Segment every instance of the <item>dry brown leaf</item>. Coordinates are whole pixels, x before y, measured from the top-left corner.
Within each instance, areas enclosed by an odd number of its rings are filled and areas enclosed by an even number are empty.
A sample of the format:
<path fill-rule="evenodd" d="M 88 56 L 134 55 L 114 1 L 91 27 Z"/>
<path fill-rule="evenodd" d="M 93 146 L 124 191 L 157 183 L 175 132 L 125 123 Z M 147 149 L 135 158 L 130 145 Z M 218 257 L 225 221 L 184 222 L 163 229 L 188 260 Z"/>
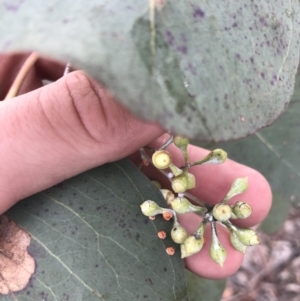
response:
<path fill-rule="evenodd" d="M 29 234 L 18 226 L 14 221 L 10 221 L 5 215 L 1 215 L 0 218 L 0 294 L 7 294 L 24 289 L 28 283 L 31 276 L 34 272 L 35 268 L 35 263 L 33 258 L 28 254 L 27 249 L 31 238 Z"/>

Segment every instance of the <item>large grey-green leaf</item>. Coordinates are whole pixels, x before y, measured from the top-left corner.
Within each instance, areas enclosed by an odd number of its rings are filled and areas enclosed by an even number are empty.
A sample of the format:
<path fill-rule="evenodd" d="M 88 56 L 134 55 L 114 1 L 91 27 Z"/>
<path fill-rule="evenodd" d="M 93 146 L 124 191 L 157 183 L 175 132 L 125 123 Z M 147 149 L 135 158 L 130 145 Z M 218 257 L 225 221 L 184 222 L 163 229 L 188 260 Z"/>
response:
<path fill-rule="evenodd" d="M 272 234 L 280 230 L 283 224 L 287 218 L 289 213 L 290 207 L 291 207 L 290 203 L 285 200 L 282 196 L 277 193 L 273 193 L 273 203 L 270 211 L 267 217 L 258 228 L 266 233 Z"/>
<path fill-rule="evenodd" d="M 24 200 L 8 212 L 9 216 L 30 233 L 33 238 L 28 252 L 35 258 L 37 265 L 36 271 L 30 283 L 26 289 L 18 293 L 14 293 L 16 299 L 12 296 L 1 297 L 1 300 L 16 300 L 22 301 L 33 300 L 58 300 L 89 301 L 100 300 L 113 301 L 153 300 L 176 301 L 187 300 L 187 296 L 184 266 L 177 247 L 177 253 L 173 257 L 166 255 L 165 248 L 169 246 L 175 246 L 171 239 L 161 240 L 157 237 L 157 231 L 164 229 L 170 232 L 171 224 L 158 217 L 155 221 L 151 221 L 141 213 L 139 205 L 146 199 L 154 199 L 159 203 L 163 204 L 163 200 L 158 190 L 129 161 L 120 161 L 87 172 L 41 193 Z"/>
<path fill-rule="evenodd" d="M 219 280 L 214 280 L 202 278 L 186 270 L 187 283 L 188 287 L 188 293 L 190 301 L 217 301 L 221 300 L 226 284 L 226 280 L 225 279 Z"/>
<path fill-rule="evenodd" d="M 164 7 L 155 10 L 155 22 L 150 22 L 151 10 L 148 6 L 156 0 L 133 1 L 135 0 L 93 1 L 49 0 L 45 3 L 38 0 L 16 0 L 12 1 L 0 0 L 0 51 L 25 50 L 36 50 L 61 60 L 68 61 L 85 70 L 113 90 L 121 101 L 137 114 L 145 118 L 158 121 L 168 129 L 188 136 L 204 140 L 219 141 L 245 136 L 270 123 L 279 115 L 287 104 L 293 91 L 294 77 L 299 59 L 299 33 L 300 27 L 299 0 L 286 1 L 278 0 L 269 1 L 259 0 L 222 1 L 218 0 L 204 1 L 165 1 Z"/>
<path fill-rule="evenodd" d="M 256 134 L 238 141 L 234 141 L 218 144 L 205 145 L 210 148 L 221 147 L 226 150 L 231 158 L 254 168 L 261 172 L 268 180 L 270 184 L 274 195 L 279 196 L 274 198 L 273 202 L 285 202 L 289 201 L 296 205 L 300 203 L 300 145 L 300 73 L 297 74 L 295 89 L 291 102 L 281 117 L 269 127 L 260 131 Z M 287 210 L 278 209 L 277 213 L 277 222 L 280 220 L 282 224 L 287 213 Z M 280 208 L 284 205 L 275 203 L 276 208 Z M 289 203 L 285 205 L 289 208 Z M 276 217 L 269 217 L 272 219 Z"/>

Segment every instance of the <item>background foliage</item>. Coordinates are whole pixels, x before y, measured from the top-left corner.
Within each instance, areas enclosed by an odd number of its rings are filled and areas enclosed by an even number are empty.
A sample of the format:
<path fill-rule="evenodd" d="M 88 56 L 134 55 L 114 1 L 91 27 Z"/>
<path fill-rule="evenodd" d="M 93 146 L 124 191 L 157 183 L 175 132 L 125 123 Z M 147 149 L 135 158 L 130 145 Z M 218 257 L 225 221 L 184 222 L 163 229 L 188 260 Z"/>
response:
<path fill-rule="evenodd" d="M 217 301 L 221 299 L 226 284 L 226 280 L 223 279 L 219 280 L 214 280 L 202 278 L 195 275 L 187 270 L 186 269 L 187 284 L 189 300 L 192 301 Z"/>

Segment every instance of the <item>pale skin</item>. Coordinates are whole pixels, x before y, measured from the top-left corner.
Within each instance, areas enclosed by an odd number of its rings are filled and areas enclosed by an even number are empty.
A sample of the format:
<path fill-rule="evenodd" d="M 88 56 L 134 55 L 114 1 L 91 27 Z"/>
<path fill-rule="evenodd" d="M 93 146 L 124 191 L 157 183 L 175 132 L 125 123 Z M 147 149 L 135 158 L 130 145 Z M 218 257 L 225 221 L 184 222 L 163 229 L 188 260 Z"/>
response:
<path fill-rule="evenodd" d="M 0 175 L 0 214 L 5 212 L 19 200 L 50 187 L 66 179 L 92 168 L 129 156 L 133 161 L 138 162 L 136 152 L 141 146 L 149 145 L 153 147 L 161 145 L 168 137 L 159 125 L 140 120 L 119 104 L 107 89 L 81 71 L 75 71 L 61 78 L 64 71 L 64 65 L 45 60 L 38 60 L 37 64 L 29 73 L 17 97 L 0 102 L 0 152 L 1 156 Z M 217 203 L 225 196 L 233 180 L 239 177 L 248 177 L 249 187 L 242 197 L 236 196 L 229 203 L 242 199 L 252 205 L 253 213 L 248 219 L 235 222 L 240 227 L 251 227 L 261 222 L 266 216 L 270 208 L 272 196 L 269 184 L 261 174 L 257 171 L 228 159 L 223 165 L 207 165 L 191 168 L 197 179 L 197 188 L 190 192 L 207 203 Z M 216 279 L 230 276 L 241 266 L 243 254 L 233 249 L 229 241 L 227 230 L 219 227 L 219 237 L 227 252 L 227 258 L 222 269 L 209 258 L 209 237 L 206 233 L 206 242 L 201 252 L 186 259 L 186 267 L 200 276 Z M 27 55 L 0 55 L 0 99 L 4 99 L 19 69 Z M 198 226 L 200 217 L 194 214 L 188 214 L 181 217 L 181 222 L 191 233 Z M 191 162 L 201 159 L 209 151 L 196 147 L 189 147 Z M 173 159 L 179 166 L 183 163 L 181 152 L 171 145 L 168 149 L 172 154 Z M 147 173 L 151 179 L 156 178 L 168 183 L 161 175 L 150 168 Z M 56 82 L 42 87 L 41 78 L 46 78 Z"/>

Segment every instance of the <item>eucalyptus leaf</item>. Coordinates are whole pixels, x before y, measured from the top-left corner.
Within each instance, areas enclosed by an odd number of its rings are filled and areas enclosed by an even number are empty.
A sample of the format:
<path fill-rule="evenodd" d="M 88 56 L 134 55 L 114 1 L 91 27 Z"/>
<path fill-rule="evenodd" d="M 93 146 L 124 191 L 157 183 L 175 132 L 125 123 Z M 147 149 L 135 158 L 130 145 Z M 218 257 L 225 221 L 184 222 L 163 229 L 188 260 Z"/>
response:
<path fill-rule="evenodd" d="M 120 0 L 106 1 L 102 0 L 92 1 L 50 0 L 43 2 L 36 0 L 0 0 L 0 52 L 36 50 L 45 55 L 67 62 L 71 62 L 76 68 L 81 68 L 109 87 L 116 95 L 119 100 L 135 113 L 144 118 L 158 121 L 167 129 L 186 136 L 209 141 L 221 141 L 245 136 L 273 122 L 283 110 L 289 101 L 293 90 L 294 78 L 299 59 L 299 45 L 300 17 L 298 0 L 285 1 L 277 0 L 269 1 L 257 0 L 223 1 L 215 0 L 207 1 L 146 1 Z M 153 7 L 157 2 L 161 3 L 157 8 Z"/>
<path fill-rule="evenodd" d="M 289 105 L 283 114 L 269 127 L 247 138 L 229 142 L 216 144 L 202 144 L 203 147 L 213 148 L 220 147 L 227 151 L 229 158 L 250 166 L 258 170 L 266 177 L 270 184 L 274 195 L 273 202 L 274 208 L 271 209 L 269 218 L 277 221 L 277 228 L 280 228 L 284 221 L 291 203 L 295 206 L 300 206 L 300 161 L 299 157 L 300 151 L 300 71 L 296 78 L 296 82 L 294 94 Z M 286 206 L 284 211 L 282 206 Z M 257 199 L 261 198 L 258 194 Z M 278 215 L 278 217 L 272 215 L 274 214 Z"/>
<path fill-rule="evenodd" d="M 30 233 L 32 240 L 28 251 L 35 258 L 37 267 L 35 273 L 27 287 L 22 291 L 1 298 L 1 300 L 17 300 L 21 301 L 34 300 L 60 300 L 85 301 L 104 300 L 108 301 L 157 300 L 188 300 L 183 262 L 180 258 L 179 249 L 169 237 L 162 241 L 156 236 L 159 230 L 170 232 L 172 225 L 159 217 L 152 222 L 140 212 L 140 204 L 146 199 L 154 199 L 163 206 L 164 201 L 158 189 L 134 166 L 128 161 L 123 160 L 91 170 L 20 202 L 8 212 L 8 216 Z M 165 249 L 173 245 L 177 251 L 174 256 L 167 255 Z"/>
<path fill-rule="evenodd" d="M 277 193 L 273 195 L 273 203 L 269 214 L 265 220 L 262 223 L 259 228 L 261 230 L 267 233 L 271 234 L 276 232 L 280 230 L 283 224 L 287 218 L 289 213 L 290 207 L 291 207 L 289 203 L 280 195 Z"/>
<path fill-rule="evenodd" d="M 226 280 L 225 279 L 219 280 L 214 280 L 202 278 L 186 270 L 186 274 L 188 290 L 188 294 L 190 299 L 190 301 L 217 301 L 221 300 L 226 284 Z"/>

